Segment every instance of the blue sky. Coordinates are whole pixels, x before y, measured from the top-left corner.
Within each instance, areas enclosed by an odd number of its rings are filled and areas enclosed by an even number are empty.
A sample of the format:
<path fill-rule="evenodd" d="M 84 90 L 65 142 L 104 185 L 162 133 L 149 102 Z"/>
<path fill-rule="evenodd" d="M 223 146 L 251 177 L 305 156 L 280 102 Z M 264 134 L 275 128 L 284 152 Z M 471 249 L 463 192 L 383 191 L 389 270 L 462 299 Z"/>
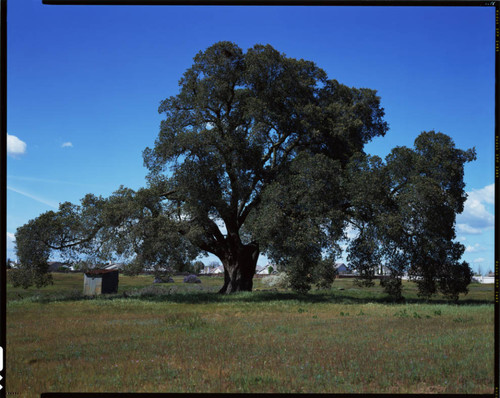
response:
<path fill-rule="evenodd" d="M 178 81 L 196 53 L 221 40 L 233 41 L 245 50 L 257 43 L 269 44 L 291 57 L 312 60 L 331 77 L 348 86 L 378 89 L 390 128 L 385 138 L 376 139 L 366 147 L 366 152 L 384 157 L 396 145 L 411 146 L 419 133 L 433 129 L 450 135 L 460 149 L 476 147 L 478 160 L 466 166 L 466 189 L 470 194 L 463 213 L 457 217 L 457 237 L 467 248 L 464 259 L 484 273 L 494 267 L 494 7 L 313 7 L 57 6 L 42 5 L 40 0 L 17 0 L 8 2 L 7 27 L 7 122 L 8 144 L 7 179 L 7 230 L 8 256 L 15 258 L 13 238 L 16 228 L 65 201 L 77 202 L 88 192 L 107 197 L 122 184 L 134 189 L 144 186 L 147 169 L 143 167 L 142 150 L 154 144 L 161 118 L 157 111 L 160 101 L 178 92 Z"/>

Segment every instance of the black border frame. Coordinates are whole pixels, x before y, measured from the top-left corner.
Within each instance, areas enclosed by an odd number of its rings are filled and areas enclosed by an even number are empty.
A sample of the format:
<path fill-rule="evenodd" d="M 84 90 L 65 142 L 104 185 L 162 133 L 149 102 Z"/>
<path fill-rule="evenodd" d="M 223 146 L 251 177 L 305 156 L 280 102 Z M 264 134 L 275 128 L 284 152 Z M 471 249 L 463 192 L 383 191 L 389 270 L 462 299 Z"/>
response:
<path fill-rule="evenodd" d="M 495 101 L 496 101 L 494 146 L 495 150 L 495 195 L 496 197 L 500 173 L 500 145 L 498 100 L 500 95 L 498 77 L 500 70 L 498 62 L 498 58 L 500 51 L 500 1 L 484 1 L 462 0 L 443 1 L 427 0 L 311 0 L 168 0 L 41 0 L 42 4 L 54 6 L 63 5 L 81 6 L 90 5 L 106 5 L 173 6 L 177 5 L 190 6 L 406 6 L 420 7 L 424 6 L 457 7 L 471 6 L 476 7 L 495 7 Z M 6 257 L 6 206 L 7 196 L 6 192 L 7 174 L 7 67 L 7 0 L 0 0 L 0 41 L 1 45 L 0 62 L 0 127 L 1 131 L 0 146 L 0 193 L 0 226 L 5 238 L 0 239 L 0 256 Z M 495 244 L 495 324 L 494 328 L 495 338 L 494 346 L 495 352 L 495 367 L 494 394 L 473 394 L 477 397 L 492 397 L 499 398 L 500 372 L 500 321 L 499 298 L 500 294 L 499 267 L 499 251 Z M 6 275 L 6 268 L 2 261 L 0 268 L 0 345 L 3 349 L 2 358 L 4 367 L 0 369 L 0 397 L 6 397 L 6 391 L 4 385 L 6 374 Z M 41 398 L 82 397 L 109 397 L 113 396 L 128 397 L 135 397 L 139 396 L 150 397 L 166 396 L 175 398 L 187 395 L 175 393 L 60 393 L 42 393 Z M 324 395 L 355 397 L 364 394 L 300 394 L 301 396 Z M 234 394 L 240 396 L 251 396 L 260 397 L 285 395 L 283 394 Z M 205 396 L 229 396 L 233 394 L 210 394 L 197 393 L 188 395 L 196 397 Z M 440 394 L 440 397 L 452 397 L 469 396 L 464 394 Z M 495 227 L 497 224 L 498 202 L 495 200 Z M 419 394 L 396 394 L 400 397 L 413 397 Z M 393 396 L 390 394 L 366 394 L 380 397 Z"/>

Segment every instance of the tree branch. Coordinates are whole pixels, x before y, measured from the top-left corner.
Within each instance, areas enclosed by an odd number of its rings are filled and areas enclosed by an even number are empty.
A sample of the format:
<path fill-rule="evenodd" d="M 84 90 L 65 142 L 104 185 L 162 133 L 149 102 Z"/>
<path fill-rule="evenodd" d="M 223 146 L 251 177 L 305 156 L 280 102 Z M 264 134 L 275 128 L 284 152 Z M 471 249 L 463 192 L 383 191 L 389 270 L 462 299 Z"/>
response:
<path fill-rule="evenodd" d="M 177 193 L 177 190 L 171 190 L 164 193 L 161 193 L 159 196 L 167 197 L 175 193 Z"/>

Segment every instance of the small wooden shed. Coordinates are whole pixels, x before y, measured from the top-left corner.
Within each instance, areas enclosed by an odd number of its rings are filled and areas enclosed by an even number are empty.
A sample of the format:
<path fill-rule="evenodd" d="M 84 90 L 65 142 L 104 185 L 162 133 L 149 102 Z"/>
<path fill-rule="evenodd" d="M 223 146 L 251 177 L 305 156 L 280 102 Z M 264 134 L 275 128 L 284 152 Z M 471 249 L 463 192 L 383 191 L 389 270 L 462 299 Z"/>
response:
<path fill-rule="evenodd" d="M 107 270 L 99 269 L 97 270 L 91 270 L 84 273 L 84 295 L 91 296 L 109 293 L 117 293 L 118 289 L 118 278 L 119 270 Z"/>

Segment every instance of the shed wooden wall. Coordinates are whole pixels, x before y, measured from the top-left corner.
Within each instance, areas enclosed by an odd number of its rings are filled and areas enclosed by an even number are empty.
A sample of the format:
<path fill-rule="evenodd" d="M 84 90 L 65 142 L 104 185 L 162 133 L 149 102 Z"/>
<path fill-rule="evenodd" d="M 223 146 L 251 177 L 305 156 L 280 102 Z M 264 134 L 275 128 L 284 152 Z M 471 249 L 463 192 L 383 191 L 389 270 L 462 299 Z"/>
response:
<path fill-rule="evenodd" d="M 118 289 L 118 271 L 112 271 L 110 272 L 90 274 L 84 274 L 84 295 L 91 296 L 110 293 L 117 293 Z"/>
<path fill-rule="evenodd" d="M 99 295 L 101 294 L 102 286 L 102 275 L 94 275 L 88 276 L 84 273 L 84 295 L 91 296 L 95 295 Z"/>

